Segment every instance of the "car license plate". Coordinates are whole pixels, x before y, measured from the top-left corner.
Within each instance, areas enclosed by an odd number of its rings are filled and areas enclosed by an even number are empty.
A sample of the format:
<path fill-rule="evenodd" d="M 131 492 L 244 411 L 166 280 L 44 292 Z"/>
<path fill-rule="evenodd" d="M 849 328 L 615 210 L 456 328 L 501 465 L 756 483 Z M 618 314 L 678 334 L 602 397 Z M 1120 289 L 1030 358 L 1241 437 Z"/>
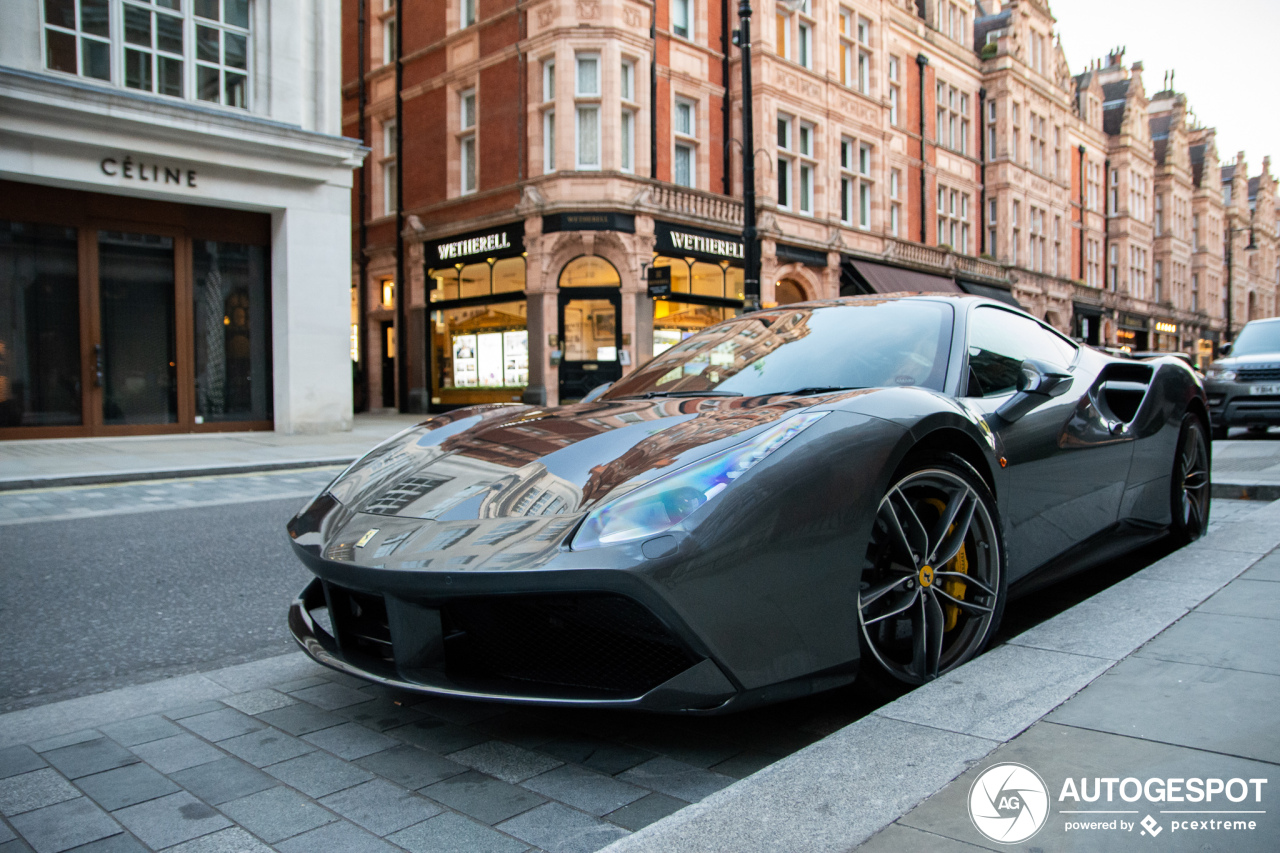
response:
<path fill-rule="evenodd" d="M 1280 384 L 1256 384 L 1249 387 L 1249 395 L 1280 395 Z"/>

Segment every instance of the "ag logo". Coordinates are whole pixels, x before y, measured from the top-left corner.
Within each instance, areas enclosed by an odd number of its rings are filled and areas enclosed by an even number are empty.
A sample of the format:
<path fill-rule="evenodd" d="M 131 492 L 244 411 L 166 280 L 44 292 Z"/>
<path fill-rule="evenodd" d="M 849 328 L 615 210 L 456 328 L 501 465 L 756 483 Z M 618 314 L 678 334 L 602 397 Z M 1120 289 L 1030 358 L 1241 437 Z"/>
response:
<path fill-rule="evenodd" d="M 992 766 L 977 777 L 971 788 L 969 799 L 969 813 L 974 826 L 982 835 L 995 842 L 1009 844 L 1021 842 L 1034 836 L 1046 822 L 1049 808 L 1049 799 L 1045 783 L 1036 772 L 1020 764 L 1004 763 Z"/>

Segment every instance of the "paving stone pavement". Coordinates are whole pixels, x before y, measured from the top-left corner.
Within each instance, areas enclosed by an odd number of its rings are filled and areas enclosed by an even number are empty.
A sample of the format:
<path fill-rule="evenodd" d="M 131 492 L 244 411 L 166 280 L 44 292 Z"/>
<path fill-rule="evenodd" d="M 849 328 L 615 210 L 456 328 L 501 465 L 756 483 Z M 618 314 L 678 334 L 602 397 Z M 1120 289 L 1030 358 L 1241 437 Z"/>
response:
<path fill-rule="evenodd" d="M 690 718 L 570 709 L 533 709 L 404 694 L 327 670 L 295 654 L 0 716 L 0 852 L 85 853 L 268 851 L 311 853 L 408 850 L 414 853 L 449 851 L 592 851 L 608 846 L 864 718 L 875 706 L 849 688 L 728 717 Z M 215 484 L 203 495 L 216 500 L 217 490 L 305 486 L 304 495 L 316 491 L 330 475 L 310 471 L 320 482 L 292 483 L 295 473 L 204 480 L 261 479 L 271 485 Z M 880 760 L 892 765 L 920 725 L 879 716 L 886 751 Z M 1246 519 L 1259 508 L 1257 503 L 1214 501 L 1214 528 Z M 155 507 L 144 488 L 165 489 L 178 485 L 152 482 L 84 490 L 133 496 L 133 506 Z M 990 742 L 966 735 L 954 738 L 952 763 Z M 1236 618 L 1244 603 L 1219 598 L 1218 618 Z M 1166 655 L 1191 654 L 1174 644 Z M 60 512 L 55 495 L 46 511 Z"/>
<path fill-rule="evenodd" d="M 223 851 L 272 851 L 310 853 L 407 850 L 415 853 L 597 850 L 838 729 L 870 709 L 847 690 L 727 718 L 675 718 L 623 712 L 528 708 L 417 696 L 375 686 L 320 667 L 297 653 L 203 675 L 215 697 L 188 703 L 189 679 L 168 695 L 160 685 L 150 714 L 109 694 L 79 699 L 67 714 L 36 707 L 0 717 L 0 853 L 82 851 L 98 853 L 155 850 L 195 853 Z"/>
<path fill-rule="evenodd" d="M 304 499 L 319 492 L 342 470 L 340 466 L 269 472 L 143 481 L 92 486 L 79 486 L 0 492 L 0 526 L 16 524 L 37 520 L 45 521 L 153 511 L 159 509 L 240 503 L 293 497 Z"/>

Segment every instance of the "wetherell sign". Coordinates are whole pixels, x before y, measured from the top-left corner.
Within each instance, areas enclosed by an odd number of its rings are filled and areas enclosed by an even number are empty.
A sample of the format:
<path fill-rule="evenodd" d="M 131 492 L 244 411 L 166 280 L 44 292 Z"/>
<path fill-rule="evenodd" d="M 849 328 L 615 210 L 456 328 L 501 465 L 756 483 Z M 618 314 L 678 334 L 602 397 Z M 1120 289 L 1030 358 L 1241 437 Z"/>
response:
<path fill-rule="evenodd" d="M 524 228 L 523 221 L 500 228 L 451 236 L 425 244 L 424 262 L 428 269 L 454 265 L 459 262 L 472 262 L 491 258 L 514 257 L 524 252 L 523 244 Z"/>
<path fill-rule="evenodd" d="M 438 245 L 436 249 L 439 260 L 450 260 L 469 255 L 485 253 L 491 253 L 498 250 L 511 248 L 506 232 L 502 232 Z"/>
<path fill-rule="evenodd" d="M 743 244 L 739 235 L 726 234 L 662 222 L 655 222 L 656 249 L 659 254 L 681 257 L 693 257 L 714 262 L 722 260 L 742 260 L 744 256 Z"/>
<path fill-rule="evenodd" d="M 671 235 L 672 244 L 679 250 L 730 257 L 743 258 L 743 243 L 716 238 L 711 238 L 689 233 L 673 231 Z"/>

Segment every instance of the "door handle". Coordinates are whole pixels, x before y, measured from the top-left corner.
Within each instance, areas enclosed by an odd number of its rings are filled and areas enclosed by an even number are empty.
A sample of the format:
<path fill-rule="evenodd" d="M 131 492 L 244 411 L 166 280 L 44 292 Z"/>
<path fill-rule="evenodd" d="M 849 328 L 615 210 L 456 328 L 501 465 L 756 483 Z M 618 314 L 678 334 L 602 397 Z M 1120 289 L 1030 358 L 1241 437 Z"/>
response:
<path fill-rule="evenodd" d="M 101 344 L 94 345 L 95 364 L 94 387 L 99 388 L 103 387 L 104 375 L 104 359 L 103 348 Z"/>

